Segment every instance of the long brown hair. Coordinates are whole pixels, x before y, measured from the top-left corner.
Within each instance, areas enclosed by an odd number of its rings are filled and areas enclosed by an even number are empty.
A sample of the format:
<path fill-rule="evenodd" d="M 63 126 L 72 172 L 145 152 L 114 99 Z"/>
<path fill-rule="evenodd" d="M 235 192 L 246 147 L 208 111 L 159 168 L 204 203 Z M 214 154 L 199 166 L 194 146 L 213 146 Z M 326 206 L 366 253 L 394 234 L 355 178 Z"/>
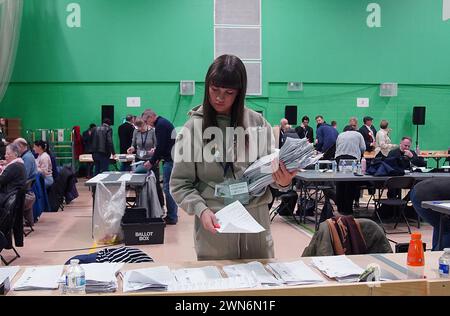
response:
<path fill-rule="evenodd" d="M 203 105 L 203 131 L 212 126 L 218 126 L 216 115 L 217 113 L 209 101 L 209 87 L 212 85 L 223 88 L 237 89 L 238 93 L 232 106 L 231 115 L 231 127 L 243 127 L 244 103 L 247 86 L 247 75 L 245 67 L 242 61 L 237 57 L 233 55 L 222 55 L 215 59 L 209 68 L 205 80 L 205 91 Z"/>

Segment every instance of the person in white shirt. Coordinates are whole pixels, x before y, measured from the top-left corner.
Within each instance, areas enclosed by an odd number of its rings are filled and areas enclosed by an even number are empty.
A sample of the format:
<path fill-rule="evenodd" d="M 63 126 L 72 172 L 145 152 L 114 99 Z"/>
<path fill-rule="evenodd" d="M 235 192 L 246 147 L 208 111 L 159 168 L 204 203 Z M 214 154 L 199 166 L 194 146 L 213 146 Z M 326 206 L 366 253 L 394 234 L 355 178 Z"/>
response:
<path fill-rule="evenodd" d="M 44 176 L 45 182 L 46 189 L 52 185 L 54 181 L 52 173 L 52 164 L 50 156 L 48 153 L 48 147 L 47 143 L 41 140 L 39 140 L 34 142 L 33 150 L 38 156 L 36 159 L 36 163 L 39 174 L 40 172 Z"/>
<path fill-rule="evenodd" d="M 379 156 L 380 155 L 384 156 L 382 157 L 387 157 L 390 151 L 393 149 L 398 147 L 398 145 L 394 144 L 391 143 L 391 138 L 390 140 L 389 134 L 391 130 L 388 126 L 388 121 L 384 120 L 383 119 L 380 123 L 380 130 L 377 132 L 376 137 L 376 143 L 375 154 Z"/>

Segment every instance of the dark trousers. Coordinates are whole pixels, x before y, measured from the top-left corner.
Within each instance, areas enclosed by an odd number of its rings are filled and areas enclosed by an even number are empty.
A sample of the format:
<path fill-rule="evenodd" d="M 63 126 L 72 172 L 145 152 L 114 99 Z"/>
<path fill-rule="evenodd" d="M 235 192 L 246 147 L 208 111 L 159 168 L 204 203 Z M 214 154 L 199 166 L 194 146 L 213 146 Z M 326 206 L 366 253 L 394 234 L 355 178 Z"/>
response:
<path fill-rule="evenodd" d="M 97 152 L 92 154 L 94 162 L 94 176 L 95 176 L 100 173 L 102 173 L 109 170 L 109 161 L 110 155 L 108 155 L 104 153 Z"/>
<path fill-rule="evenodd" d="M 336 203 L 339 213 L 344 214 L 353 214 L 353 201 L 357 199 L 359 202 L 360 189 L 360 185 L 354 182 L 336 182 Z M 349 155 L 340 155 L 342 156 L 336 157 L 336 161 L 339 166 L 340 159 L 358 159 L 354 157 Z"/>
<path fill-rule="evenodd" d="M 170 191 L 169 186 L 170 179 L 173 166 L 173 162 L 171 160 L 170 162 L 166 161 L 163 164 L 163 188 L 166 200 L 167 218 L 171 221 L 177 222 L 178 218 L 177 214 L 178 208 L 178 207 L 176 203 L 171 195 Z"/>

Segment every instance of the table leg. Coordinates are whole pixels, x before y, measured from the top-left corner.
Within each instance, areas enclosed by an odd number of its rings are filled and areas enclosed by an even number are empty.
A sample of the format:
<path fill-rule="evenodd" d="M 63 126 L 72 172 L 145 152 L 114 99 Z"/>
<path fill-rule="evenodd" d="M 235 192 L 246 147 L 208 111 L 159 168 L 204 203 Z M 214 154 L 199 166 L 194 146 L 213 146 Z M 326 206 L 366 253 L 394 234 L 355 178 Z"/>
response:
<path fill-rule="evenodd" d="M 318 205 L 319 197 L 318 199 L 319 194 L 319 190 L 318 185 L 316 185 L 315 200 L 315 209 L 314 213 L 315 219 L 315 231 L 317 231 L 319 227 L 318 207 Z"/>
<path fill-rule="evenodd" d="M 440 213 L 440 217 L 439 230 L 438 241 L 438 245 L 437 250 L 439 251 L 443 250 L 441 249 L 442 239 L 442 234 L 444 218 L 444 214 Z"/>
<path fill-rule="evenodd" d="M 94 218 L 95 202 L 95 194 L 96 188 L 94 185 L 92 188 L 92 217 L 91 234 L 93 239 L 94 237 L 93 233 L 94 227 Z"/>

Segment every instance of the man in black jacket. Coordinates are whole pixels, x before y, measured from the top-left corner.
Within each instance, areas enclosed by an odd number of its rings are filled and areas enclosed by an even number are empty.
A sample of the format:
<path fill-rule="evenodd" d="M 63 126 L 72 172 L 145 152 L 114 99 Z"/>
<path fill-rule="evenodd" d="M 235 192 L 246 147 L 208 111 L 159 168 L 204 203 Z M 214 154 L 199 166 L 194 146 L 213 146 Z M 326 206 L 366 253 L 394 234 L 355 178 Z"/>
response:
<path fill-rule="evenodd" d="M 390 151 L 388 155 L 388 158 L 392 157 L 399 158 L 400 166 L 405 170 L 410 170 L 413 165 L 419 167 L 426 167 L 426 163 L 422 157 L 418 157 L 416 153 L 412 150 L 410 148 L 412 141 L 410 137 L 405 136 L 402 139 L 399 147 Z"/>
<path fill-rule="evenodd" d="M 91 123 L 88 129 L 82 133 L 82 138 L 84 154 L 92 154 L 92 144 L 93 132 L 97 124 Z M 87 172 L 86 177 L 88 178 L 92 177 L 93 171 L 93 163 L 88 163 L 87 166 Z"/>
<path fill-rule="evenodd" d="M 95 171 L 94 176 L 98 174 L 109 170 L 109 162 L 111 154 L 115 155 L 114 147 L 112 139 L 112 130 L 110 126 L 111 122 L 109 118 L 105 118 L 101 126 L 98 126 L 94 129 L 92 137 L 92 154 L 94 162 Z"/>
<path fill-rule="evenodd" d="M 26 178 L 26 172 L 25 167 L 23 161 L 20 157 L 20 152 L 18 146 L 15 144 L 10 144 L 6 146 L 5 155 L 5 159 L 2 163 L 1 171 L 0 176 L 0 208 L 3 207 L 5 200 L 9 197 L 11 193 L 16 192 L 25 186 Z"/>
<path fill-rule="evenodd" d="M 120 125 L 118 129 L 120 146 L 120 154 L 125 154 L 127 153 L 127 149 L 131 147 L 132 140 L 133 136 L 133 133 L 135 129 L 134 125 L 132 124 L 133 116 L 131 115 L 127 115 L 126 117 L 126 121 L 121 125 Z M 121 165 L 121 171 L 130 171 L 131 169 L 131 165 L 130 167 L 131 162 L 123 162 Z"/>
<path fill-rule="evenodd" d="M 405 170 L 411 170 L 412 165 L 419 167 L 425 167 L 426 163 L 423 158 L 417 156 L 417 154 L 412 150 L 410 148 L 412 141 L 410 137 L 406 136 L 402 138 L 399 147 L 392 150 L 388 153 L 388 158 L 398 158 L 399 166 Z M 388 198 L 393 198 L 401 196 L 401 189 L 390 189 L 387 193 Z"/>
<path fill-rule="evenodd" d="M 375 149 L 376 141 L 376 130 L 372 124 L 373 120 L 373 118 L 369 116 L 367 116 L 363 118 L 364 125 L 359 129 L 359 132 L 363 135 L 366 145 L 366 151 L 372 151 Z"/>
<path fill-rule="evenodd" d="M 309 125 L 309 118 L 308 116 L 304 116 L 302 119 L 302 123 L 300 127 L 299 125 L 295 130 L 298 135 L 300 139 L 303 138 L 307 138 L 310 143 L 314 143 L 314 134 L 313 130 Z"/>
<path fill-rule="evenodd" d="M 177 213 L 178 207 L 171 194 L 169 189 L 169 185 L 171 174 L 173 168 L 172 149 L 175 143 L 175 139 L 176 135 L 174 127 L 172 123 L 166 119 L 157 115 L 152 109 L 146 109 L 142 115 L 142 119 L 149 125 L 155 128 L 156 142 L 156 147 L 153 155 L 149 161 L 145 162 L 144 167 L 149 170 L 157 163 L 162 160 L 163 162 L 163 189 L 166 201 L 167 215 L 164 219 L 167 225 L 174 225 L 177 223 L 178 219 Z"/>

